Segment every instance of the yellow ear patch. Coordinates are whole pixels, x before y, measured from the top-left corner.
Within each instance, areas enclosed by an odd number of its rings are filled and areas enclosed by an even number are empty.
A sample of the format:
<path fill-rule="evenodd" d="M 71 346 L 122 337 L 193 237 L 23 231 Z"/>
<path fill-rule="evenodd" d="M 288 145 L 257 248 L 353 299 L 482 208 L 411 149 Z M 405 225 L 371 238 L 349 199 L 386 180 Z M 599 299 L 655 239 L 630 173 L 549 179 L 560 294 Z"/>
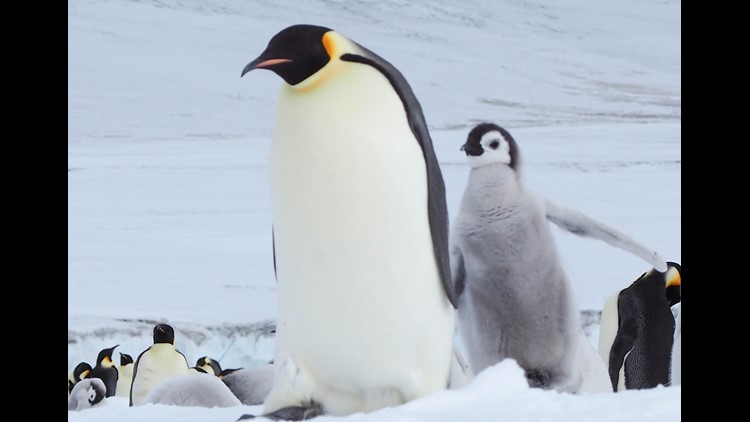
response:
<path fill-rule="evenodd" d="M 329 31 L 324 34 L 322 38 L 322 42 L 330 58 L 336 58 L 337 45 L 333 31 Z"/>
<path fill-rule="evenodd" d="M 672 286 L 680 286 L 681 284 L 681 279 L 680 272 L 675 268 L 671 268 L 668 270 L 667 277 L 666 285 L 667 287 Z"/>

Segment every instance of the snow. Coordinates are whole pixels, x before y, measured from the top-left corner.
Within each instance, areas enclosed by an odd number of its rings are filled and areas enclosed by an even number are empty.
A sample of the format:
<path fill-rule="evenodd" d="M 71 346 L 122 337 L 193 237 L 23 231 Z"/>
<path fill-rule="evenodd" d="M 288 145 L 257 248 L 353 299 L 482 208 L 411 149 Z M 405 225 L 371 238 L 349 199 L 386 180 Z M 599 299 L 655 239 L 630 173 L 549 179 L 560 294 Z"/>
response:
<path fill-rule="evenodd" d="M 257 0 L 147 0 L 132 2 L 109 0 L 69 0 L 68 9 L 68 374 L 80 360 L 92 363 L 100 349 L 120 344 L 116 351 L 136 356 L 151 343 L 151 330 L 156 322 L 168 322 L 176 329 L 176 345 L 192 364 L 204 354 L 219 360 L 224 368 L 260 366 L 272 357 L 276 302 L 271 247 L 267 163 L 279 78 L 269 72 L 252 72 L 240 78 L 241 69 L 263 49 L 271 36 L 292 23 L 311 23 L 332 27 L 383 56 L 403 72 L 422 105 L 446 182 L 449 213 L 455 215 L 470 169 L 460 148 L 473 124 L 490 120 L 508 129 L 522 148 L 527 186 L 550 199 L 575 208 L 626 233 L 672 261 L 681 262 L 681 1 L 672 0 L 559 0 L 495 1 L 319 0 L 304 2 Z M 680 420 L 681 386 L 580 397 L 526 388 L 513 362 L 504 362 L 484 372 L 463 389 L 446 391 L 394 408 L 343 419 L 394 420 L 590 420 Z M 562 258 L 574 285 L 589 341 L 598 345 L 598 313 L 606 299 L 649 268 L 645 261 L 597 240 L 584 239 L 553 228 Z M 153 405 L 131 408 L 117 396 L 100 407 L 67 414 L 70 421 L 101 420 L 234 420 L 244 413 L 259 413 L 260 406 L 213 409 Z"/>

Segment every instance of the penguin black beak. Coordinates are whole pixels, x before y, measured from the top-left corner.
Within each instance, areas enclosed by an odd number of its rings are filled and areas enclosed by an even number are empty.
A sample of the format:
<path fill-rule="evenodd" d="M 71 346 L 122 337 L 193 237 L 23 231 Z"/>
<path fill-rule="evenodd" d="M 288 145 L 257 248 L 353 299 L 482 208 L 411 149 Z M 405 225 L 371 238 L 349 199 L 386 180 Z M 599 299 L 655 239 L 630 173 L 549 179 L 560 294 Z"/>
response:
<path fill-rule="evenodd" d="M 265 58 L 265 52 L 260 55 L 260 56 L 249 63 L 244 67 L 240 77 L 252 70 L 259 68 L 267 68 L 283 63 L 291 62 L 291 59 L 277 58 Z"/>
<path fill-rule="evenodd" d="M 468 142 L 461 146 L 460 150 L 465 152 L 467 156 L 478 156 L 482 155 L 483 151 L 484 150 L 480 147 L 482 146 L 477 146 Z"/>

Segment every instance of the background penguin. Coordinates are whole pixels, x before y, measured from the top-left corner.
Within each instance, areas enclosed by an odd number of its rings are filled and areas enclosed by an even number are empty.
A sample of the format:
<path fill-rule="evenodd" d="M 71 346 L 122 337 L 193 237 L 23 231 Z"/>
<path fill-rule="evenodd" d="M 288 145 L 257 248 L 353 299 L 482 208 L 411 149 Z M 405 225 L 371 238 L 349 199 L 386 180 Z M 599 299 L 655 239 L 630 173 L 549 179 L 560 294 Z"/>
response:
<path fill-rule="evenodd" d="M 384 59 L 332 29 L 311 25 L 293 25 L 273 36 L 266 49 L 243 69 L 242 75 L 254 69 L 270 69 L 284 80 L 279 96 L 270 161 L 274 256 L 278 287 L 278 320 L 274 359 L 276 371 L 275 384 L 264 404 L 264 413 L 286 419 L 298 419 L 322 413 L 344 415 L 397 405 L 447 388 L 452 355 L 454 296 L 451 284 L 448 245 L 448 219 L 444 183 L 420 104 L 402 74 Z"/>
<path fill-rule="evenodd" d="M 114 347 L 101 350 L 98 355 L 96 363 L 89 374 L 89 378 L 99 378 L 103 381 L 106 388 L 106 397 L 110 397 L 115 395 L 119 374 L 112 357 L 114 351 L 119 345 L 112 346 Z"/>
<path fill-rule="evenodd" d="M 673 262 L 667 262 L 668 269 L 665 273 L 653 269 L 643 274 L 628 287 L 614 294 L 606 301 L 602 311 L 600 326 L 599 347 L 599 354 L 607 366 L 611 384 L 614 392 L 629 389 L 638 389 L 653 388 L 659 385 L 669 385 L 671 359 L 674 341 L 675 321 L 665 289 L 680 284 L 680 266 Z"/>
<path fill-rule="evenodd" d="M 134 362 L 132 356 L 120 352 L 120 365 L 117 367 L 118 371 L 118 378 L 116 390 L 116 396 L 121 397 L 129 397 L 133 374 Z"/>
<path fill-rule="evenodd" d="M 585 337 L 579 322 L 579 312 L 569 280 L 560 260 L 549 224 L 554 223 L 578 235 L 597 238 L 632 252 L 645 259 L 665 265 L 659 256 L 618 231 L 575 210 L 556 204 L 526 189 L 523 183 L 520 149 L 508 131 L 493 123 L 482 123 L 472 128 L 462 148 L 471 168 L 459 211 L 451 230 L 451 259 L 455 289 L 458 296 L 458 319 L 471 370 L 475 374 L 506 358 L 514 358 L 525 371 L 530 386 L 555 389 L 562 392 L 600 391 L 606 384 L 606 370 Z"/>
<path fill-rule="evenodd" d="M 676 314 L 675 319 L 675 325 L 674 342 L 671 355 L 670 372 L 670 385 L 681 385 L 681 302 L 671 307 L 673 314 Z"/>
<path fill-rule="evenodd" d="M 96 406 L 105 402 L 105 399 L 107 390 L 103 381 L 99 378 L 86 378 L 76 383 L 73 388 L 68 399 L 68 411 L 78 411 Z"/>
<path fill-rule="evenodd" d="M 229 407 L 243 405 L 240 401 L 224 383 L 216 376 L 195 376 L 191 374 L 169 377 L 154 387 L 144 399 L 144 403 L 212 408 L 213 407 Z"/>
<path fill-rule="evenodd" d="M 87 378 L 92 368 L 87 362 L 80 362 L 73 370 L 69 376 L 68 381 L 68 391 L 69 395 L 72 392 L 74 385 L 83 379 Z"/>
<path fill-rule="evenodd" d="M 201 372 L 213 375 L 218 377 L 221 374 L 222 370 L 219 362 L 208 357 L 205 356 L 198 359 L 195 366 L 190 368 L 191 371 Z"/>
<path fill-rule="evenodd" d="M 185 356 L 174 348 L 175 333 L 173 327 L 167 324 L 159 324 L 154 327 L 153 334 L 153 340 L 154 344 L 142 352 L 138 357 L 134 365 L 129 404 L 133 406 L 141 405 L 150 391 L 161 382 L 170 377 L 189 373 L 189 367 Z"/>
<path fill-rule="evenodd" d="M 274 376 L 274 369 L 272 364 L 266 364 L 254 367 L 239 369 L 232 372 L 221 377 L 221 379 L 238 399 L 245 405 L 258 405 L 262 404 L 273 386 Z"/>

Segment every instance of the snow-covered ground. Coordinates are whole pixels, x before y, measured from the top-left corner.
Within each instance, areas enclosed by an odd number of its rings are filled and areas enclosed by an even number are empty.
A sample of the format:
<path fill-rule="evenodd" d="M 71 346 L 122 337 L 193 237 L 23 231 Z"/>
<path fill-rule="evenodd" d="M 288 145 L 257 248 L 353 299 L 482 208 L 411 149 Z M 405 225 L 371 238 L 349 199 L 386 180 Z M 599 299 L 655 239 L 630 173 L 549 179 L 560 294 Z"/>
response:
<path fill-rule="evenodd" d="M 156 322 L 169 322 L 177 331 L 176 344 L 192 364 L 204 354 L 219 360 L 224 368 L 253 366 L 271 359 L 276 302 L 271 249 L 267 161 L 280 79 L 270 72 L 253 72 L 240 79 L 242 67 L 264 49 L 270 37 L 289 24 L 310 23 L 334 28 L 383 56 L 403 72 L 421 102 L 446 181 L 449 211 L 454 216 L 469 172 L 460 148 L 473 124 L 490 120 L 508 129 L 518 141 L 525 159 L 527 185 L 549 198 L 574 207 L 625 232 L 673 261 L 681 262 L 681 2 L 669 0 L 564 0 L 384 1 L 156 0 L 150 1 L 72 0 L 68 1 L 68 373 L 80 360 L 93 363 L 100 348 L 121 344 L 116 350 L 136 356 L 151 343 L 151 330 Z M 460 391 L 449 391 L 393 409 L 348 418 L 378 420 L 558 420 L 564 417 L 576 420 L 680 420 L 680 387 L 581 397 L 526 389 L 508 362 Z M 560 251 L 577 293 L 581 312 L 592 317 L 586 331 L 595 346 L 598 338 L 597 313 L 610 293 L 626 286 L 649 267 L 645 262 L 611 246 L 554 229 Z M 69 414 L 69 420 L 234 420 L 249 409 L 129 408 L 113 399 L 108 407 Z"/>

